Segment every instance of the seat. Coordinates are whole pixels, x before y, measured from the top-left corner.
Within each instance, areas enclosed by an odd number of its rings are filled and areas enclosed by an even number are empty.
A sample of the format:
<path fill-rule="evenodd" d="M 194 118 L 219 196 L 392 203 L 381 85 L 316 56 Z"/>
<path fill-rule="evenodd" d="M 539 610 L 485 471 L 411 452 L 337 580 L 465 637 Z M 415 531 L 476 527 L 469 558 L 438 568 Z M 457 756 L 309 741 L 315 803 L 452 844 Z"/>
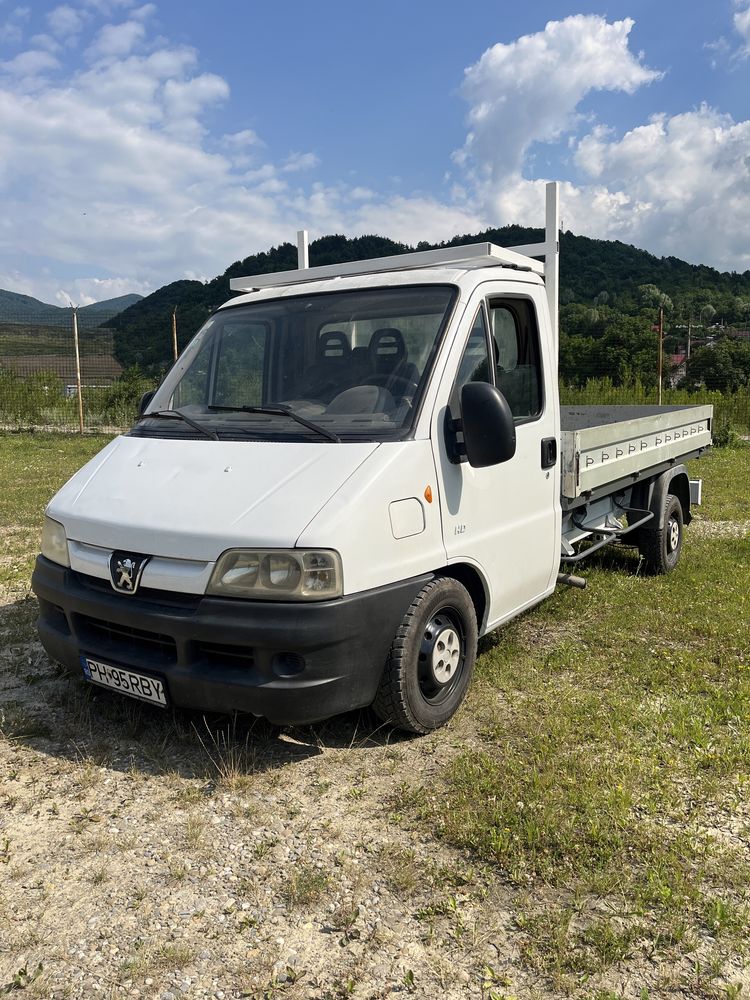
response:
<path fill-rule="evenodd" d="M 413 395 L 419 380 L 419 372 L 416 366 L 408 361 L 406 344 L 402 332 L 395 328 L 380 328 L 372 334 L 368 347 L 368 357 L 371 374 L 366 378 L 366 384 L 384 387 L 397 399 Z"/>
<path fill-rule="evenodd" d="M 316 343 L 314 362 L 305 374 L 298 391 L 301 397 L 327 403 L 351 384 L 351 346 L 345 333 L 340 330 L 331 330 L 320 334 Z"/>

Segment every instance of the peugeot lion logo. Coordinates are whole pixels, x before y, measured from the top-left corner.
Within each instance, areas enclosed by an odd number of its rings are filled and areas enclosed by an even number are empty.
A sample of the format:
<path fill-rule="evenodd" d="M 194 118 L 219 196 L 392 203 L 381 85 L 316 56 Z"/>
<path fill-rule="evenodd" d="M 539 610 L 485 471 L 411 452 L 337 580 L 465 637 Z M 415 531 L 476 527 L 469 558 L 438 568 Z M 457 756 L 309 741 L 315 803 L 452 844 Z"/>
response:
<path fill-rule="evenodd" d="M 115 551 L 110 557 L 109 566 L 112 586 L 118 592 L 131 595 L 137 591 L 144 568 L 151 557 Z"/>

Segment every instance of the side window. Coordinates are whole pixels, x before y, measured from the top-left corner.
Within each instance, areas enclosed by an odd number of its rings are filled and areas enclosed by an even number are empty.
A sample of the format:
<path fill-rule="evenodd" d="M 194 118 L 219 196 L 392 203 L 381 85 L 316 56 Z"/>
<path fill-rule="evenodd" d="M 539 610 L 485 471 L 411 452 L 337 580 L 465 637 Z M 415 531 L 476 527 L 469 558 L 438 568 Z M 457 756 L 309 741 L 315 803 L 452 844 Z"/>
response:
<path fill-rule="evenodd" d="M 206 337 L 197 355 L 193 358 L 188 371 L 179 382 L 171 402 L 171 407 L 178 408 L 191 405 L 203 408 L 207 401 L 213 343 L 212 337 Z"/>
<path fill-rule="evenodd" d="M 460 408 L 460 400 L 461 390 L 466 383 L 474 381 L 492 382 L 491 367 L 488 351 L 488 341 L 484 309 L 480 308 L 477 313 L 461 360 L 451 396 L 451 409 L 457 418 Z"/>
<path fill-rule="evenodd" d="M 543 399 L 539 337 L 534 308 L 530 301 L 521 299 L 491 300 L 489 304 L 491 326 L 496 354 L 496 385 L 503 393 L 517 422 L 534 418 L 541 414 Z"/>
<path fill-rule="evenodd" d="M 262 383 L 266 346 L 267 328 L 260 324 L 225 324 L 218 347 L 212 401 L 215 405 L 262 405 Z"/>

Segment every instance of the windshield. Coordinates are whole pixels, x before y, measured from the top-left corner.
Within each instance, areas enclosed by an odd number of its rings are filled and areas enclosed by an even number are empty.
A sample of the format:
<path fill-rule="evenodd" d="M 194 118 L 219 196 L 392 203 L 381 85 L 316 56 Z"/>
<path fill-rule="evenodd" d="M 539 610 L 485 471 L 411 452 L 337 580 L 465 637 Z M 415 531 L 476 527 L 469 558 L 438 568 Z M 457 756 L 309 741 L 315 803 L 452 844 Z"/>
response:
<path fill-rule="evenodd" d="M 197 423 L 207 437 L 312 440 L 385 440 L 404 436 L 410 429 L 456 290 L 448 285 L 420 285 L 282 297 L 220 310 L 201 329 L 163 382 L 147 411 L 172 415 L 175 419 L 144 418 L 132 433 L 163 437 L 201 437 Z"/>

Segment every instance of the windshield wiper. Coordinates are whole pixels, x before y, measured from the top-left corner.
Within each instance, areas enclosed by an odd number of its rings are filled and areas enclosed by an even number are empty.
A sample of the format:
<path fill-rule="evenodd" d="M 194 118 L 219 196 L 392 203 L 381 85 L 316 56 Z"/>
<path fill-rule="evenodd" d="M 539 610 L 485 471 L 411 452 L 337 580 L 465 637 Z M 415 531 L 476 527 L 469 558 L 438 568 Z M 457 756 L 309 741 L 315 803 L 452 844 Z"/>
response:
<path fill-rule="evenodd" d="M 234 406 L 212 405 L 208 404 L 208 409 L 214 411 L 241 412 L 249 413 L 287 416 L 309 429 L 336 443 L 341 443 L 340 437 L 333 432 L 303 417 L 287 406 L 280 404 L 273 406 Z"/>
<path fill-rule="evenodd" d="M 216 431 L 207 428 L 183 413 L 177 410 L 163 410 L 149 412 L 141 415 L 136 422 L 140 422 L 149 418 L 163 418 L 180 419 L 208 438 L 219 441 L 220 439 Z"/>

